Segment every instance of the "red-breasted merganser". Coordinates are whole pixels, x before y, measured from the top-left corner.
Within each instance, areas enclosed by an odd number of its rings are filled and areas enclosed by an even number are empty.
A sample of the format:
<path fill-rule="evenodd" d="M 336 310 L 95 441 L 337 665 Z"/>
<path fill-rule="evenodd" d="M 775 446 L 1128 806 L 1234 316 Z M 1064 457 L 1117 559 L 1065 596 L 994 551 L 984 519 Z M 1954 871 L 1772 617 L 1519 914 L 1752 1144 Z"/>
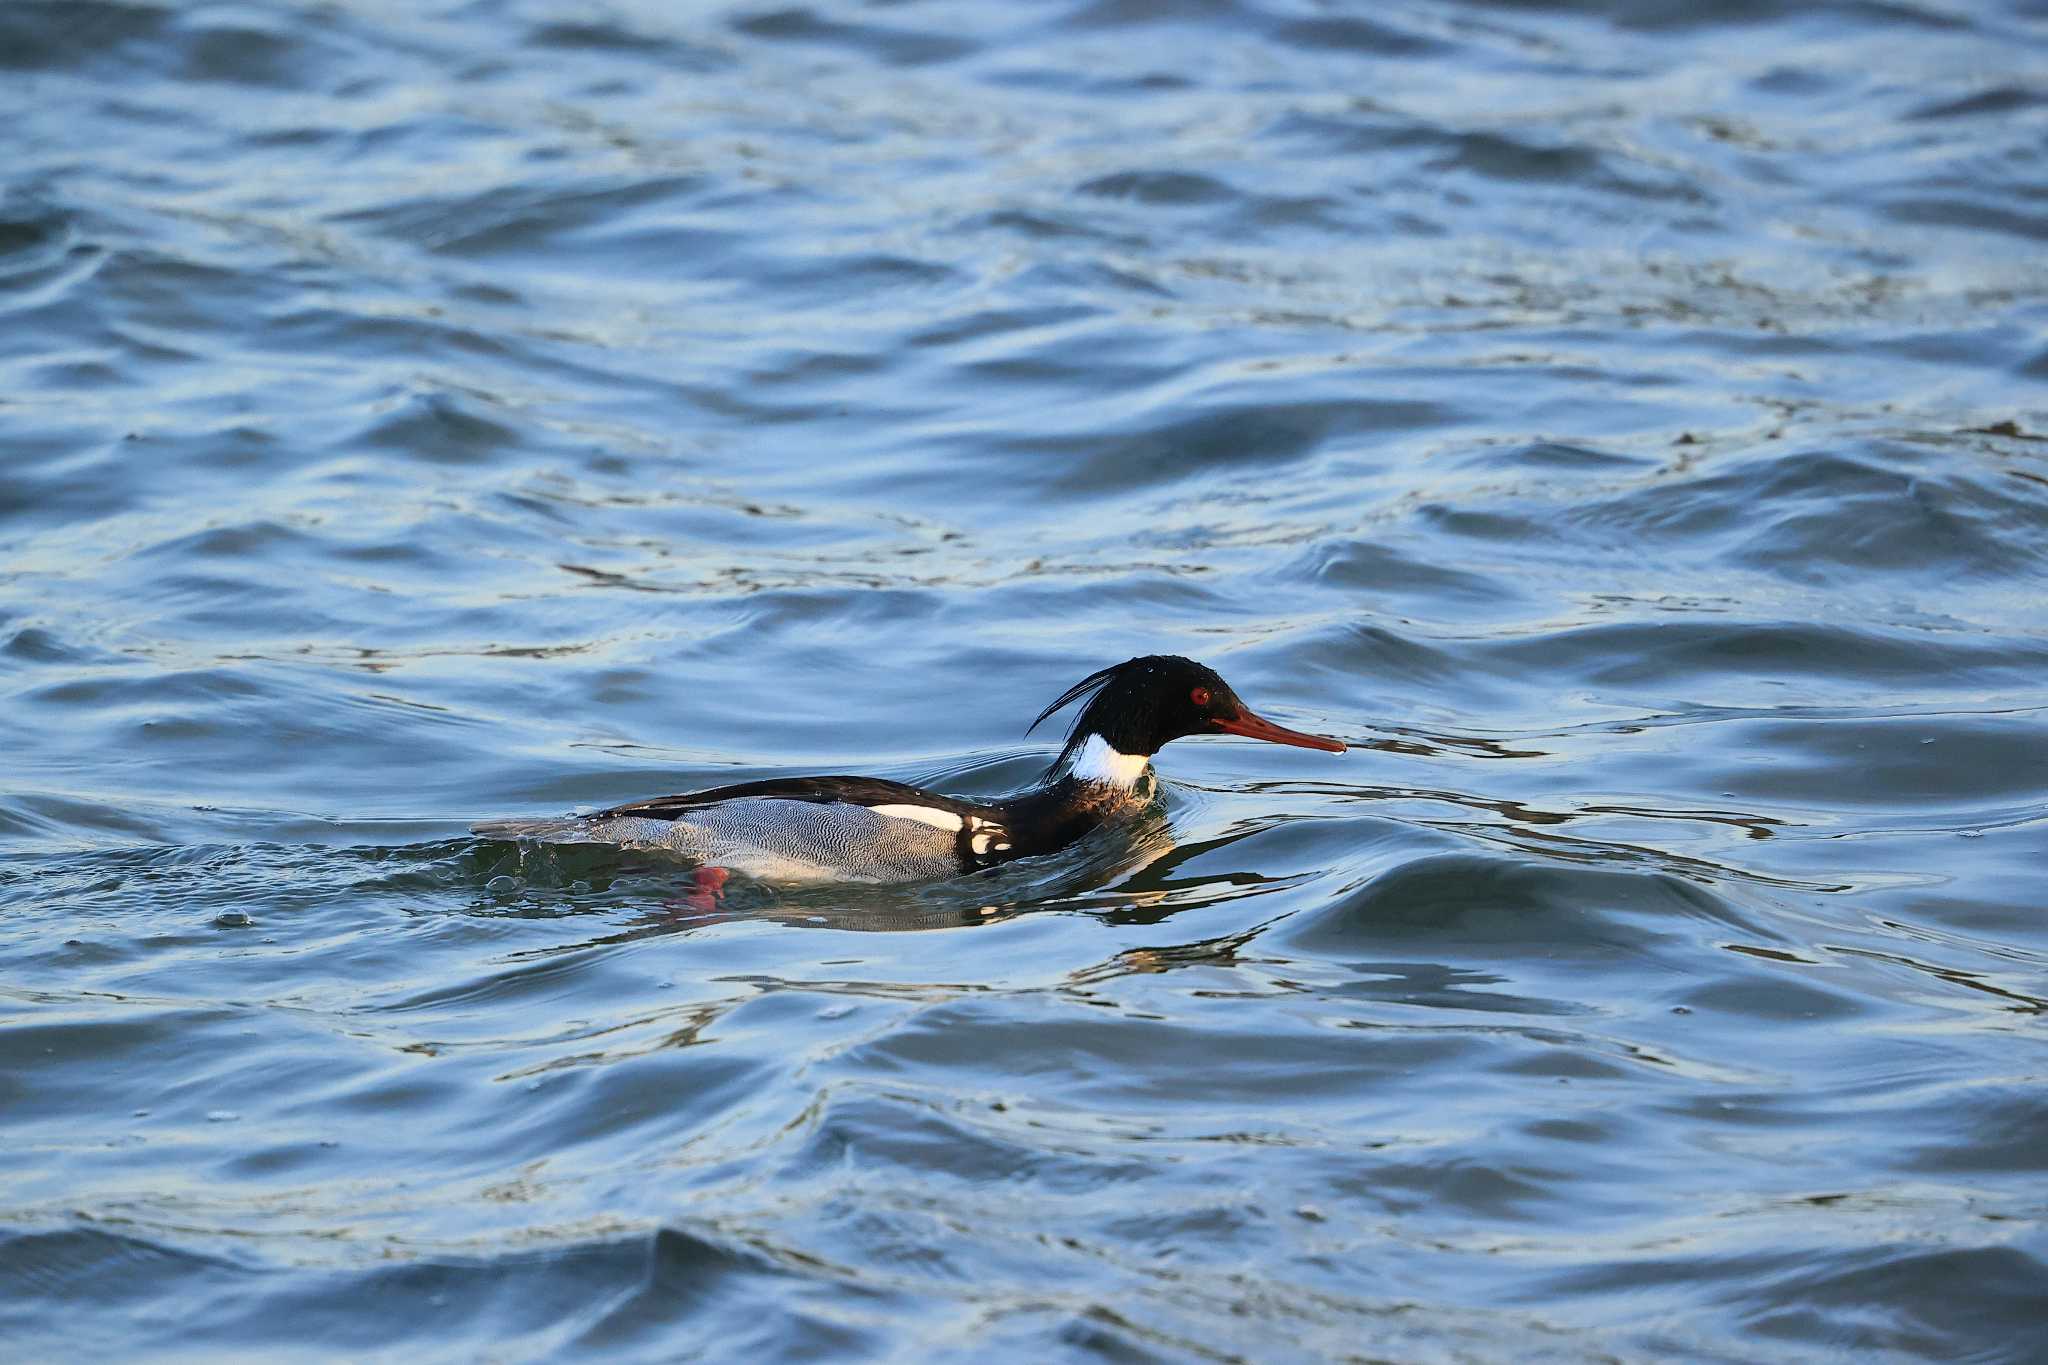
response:
<path fill-rule="evenodd" d="M 986 803 L 956 798 L 893 781 L 868 777 L 824 776 L 769 779 L 642 801 L 579 817 L 482 822 L 473 831 L 484 837 L 666 849 L 701 863 L 700 885 L 715 890 L 730 869 L 765 881 L 897 883 L 952 877 L 1065 847 L 1104 822 L 1144 807 L 1154 793 L 1149 758 L 1169 741 L 1197 734 L 1226 733 L 1341 754 L 1343 742 L 1284 728 L 1254 714 L 1215 671 L 1183 657 L 1153 655 L 1104 668 L 1077 683 L 1042 712 L 1030 728 L 1072 703 L 1087 699 L 1058 758 L 1037 785 L 1015 796 Z"/>

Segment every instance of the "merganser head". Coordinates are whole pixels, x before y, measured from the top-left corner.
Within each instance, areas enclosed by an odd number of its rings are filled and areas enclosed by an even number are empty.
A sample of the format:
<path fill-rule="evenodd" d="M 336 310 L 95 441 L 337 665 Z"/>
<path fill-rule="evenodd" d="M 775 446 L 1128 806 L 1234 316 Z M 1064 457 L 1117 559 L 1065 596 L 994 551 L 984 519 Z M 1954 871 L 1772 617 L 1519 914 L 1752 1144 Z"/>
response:
<path fill-rule="evenodd" d="M 1126 784 L 1144 770 L 1144 759 L 1175 739 L 1204 733 L 1232 733 L 1277 743 L 1341 753 L 1347 748 L 1341 741 L 1290 730 L 1263 719 L 1247 708 L 1223 679 L 1208 667 L 1181 656 L 1141 656 L 1096 672 L 1067 691 L 1033 721 L 1032 728 L 1062 708 L 1085 697 L 1089 699 L 1071 728 L 1062 758 L 1078 754 L 1098 737 L 1110 753 L 1109 771 L 1130 770 Z M 1104 766 L 1102 755 L 1094 766 Z"/>

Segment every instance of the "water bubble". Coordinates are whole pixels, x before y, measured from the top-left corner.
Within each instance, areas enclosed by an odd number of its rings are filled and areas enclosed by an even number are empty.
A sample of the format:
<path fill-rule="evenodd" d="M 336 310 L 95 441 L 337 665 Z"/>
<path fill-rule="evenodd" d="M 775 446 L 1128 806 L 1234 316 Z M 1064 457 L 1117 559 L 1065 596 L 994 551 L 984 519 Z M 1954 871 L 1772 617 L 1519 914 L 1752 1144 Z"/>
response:
<path fill-rule="evenodd" d="M 206 1115 L 207 1122 L 222 1123 L 239 1121 L 241 1115 L 236 1111 L 221 1109 L 209 1111 Z"/>
<path fill-rule="evenodd" d="M 493 877 L 486 883 L 486 891 L 494 895 L 507 896 L 514 894 L 523 889 L 525 884 L 523 879 L 514 876 L 501 874 Z"/>
<path fill-rule="evenodd" d="M 254 922 L 247 913 L 237 910 L 226 910 L 216 915 L 212 922 L 215 927 L 226 928 L 247 928 Z"/>
<path fill-rule="evenodd" d="M 847 1003 L 841 1003 L 832 1005 L 820 1010 L 817 1017 L 822 1020 L 834 1020 L 844 1018 L 854 1013 L 854 1005 Z"/>

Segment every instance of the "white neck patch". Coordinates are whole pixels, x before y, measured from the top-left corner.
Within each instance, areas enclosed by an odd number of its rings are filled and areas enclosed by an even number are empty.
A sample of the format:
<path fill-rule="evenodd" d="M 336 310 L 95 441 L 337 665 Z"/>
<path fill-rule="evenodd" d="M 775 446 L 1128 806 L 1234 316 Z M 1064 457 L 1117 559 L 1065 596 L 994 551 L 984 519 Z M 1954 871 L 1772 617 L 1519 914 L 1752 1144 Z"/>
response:
<path fill-rule="evenodd" d="M 1149 757 L 1144 755 L 1128 755 L 1114 749 L 1099 735 L 1091 734 L 1076 755 L 1069 770 L 1071 776 L 1080 781 L 1102 783 L 1124 788 L 1133 787 L 1144 775 L 1149 765 Z"/>

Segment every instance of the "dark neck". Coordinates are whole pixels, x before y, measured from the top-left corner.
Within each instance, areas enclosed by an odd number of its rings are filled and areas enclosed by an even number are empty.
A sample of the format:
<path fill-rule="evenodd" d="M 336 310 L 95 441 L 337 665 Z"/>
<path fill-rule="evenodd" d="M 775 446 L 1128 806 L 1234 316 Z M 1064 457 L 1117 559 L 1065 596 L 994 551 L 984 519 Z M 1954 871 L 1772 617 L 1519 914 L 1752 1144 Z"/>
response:
<path fill-rule="evenodd" d="M 1003 803 L 1003 821 L 1009 831 L 1013 857 L 1032 856 L 1056 851 L 1080 839 L 1100 824 L 1150 799 L 1153 784 L 1148 774 L 1132 787 L 1083 779 L 1062 771 L 1062 764 L 1055 764 L 1043 784 Z"/>

